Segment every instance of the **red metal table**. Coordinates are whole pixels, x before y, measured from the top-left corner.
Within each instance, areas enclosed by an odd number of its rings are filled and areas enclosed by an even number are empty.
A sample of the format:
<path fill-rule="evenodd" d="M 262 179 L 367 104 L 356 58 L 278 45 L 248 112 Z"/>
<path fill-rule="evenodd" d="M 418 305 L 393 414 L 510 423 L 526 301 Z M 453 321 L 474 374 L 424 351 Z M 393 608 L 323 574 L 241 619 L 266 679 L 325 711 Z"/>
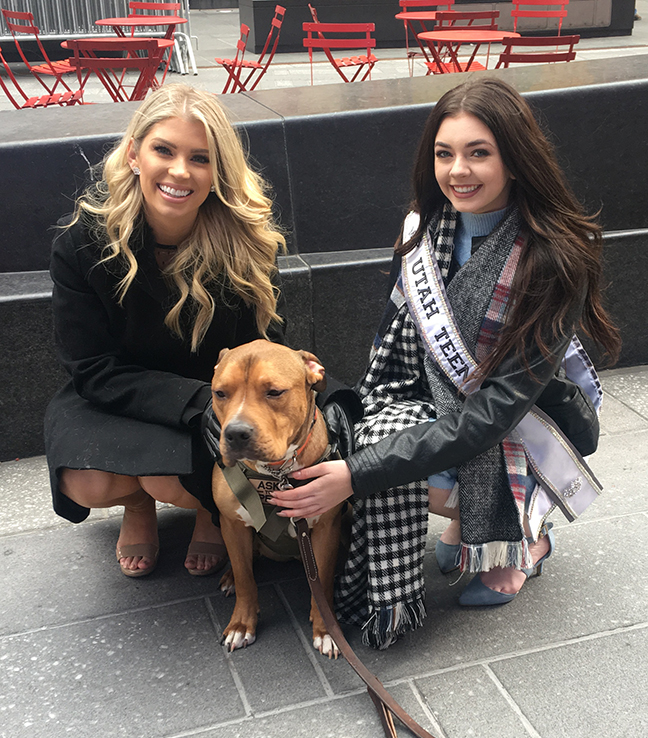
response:
<path fill-rule="evenodd" d="M 118 36 L 122 37 L 126 37 L 126 30 L 130 29 L 130 35 L 134 35 L 134 29 L 138 27 L 148 28 L 153 27 L 166 27 L 165 38 L 172 39 L 177 25 L 183 24 L 188 22 L 186 18 L 175 15 L 139 15 L 131 17 L 120 17 L 100 19 L 95 21 L 94 24 L 101 27 L 111 27 Z"/>
<path fill-rule="evenodd" d="M 143 100 L 150 89 L 159 86 L 155 76 L 157 70 L 164 61 L 164 55 L 173 47 L 174 39 L 131 37 L 100 38 L 96 37 L 81 39 L 72 39 L 62 42 L 61 46 L 65 49 L 74 51 L 74 56 L 70 60 L 70 65 L 76 67 L 81 90 L 83 89 L 92 71 L 96 74 L 111 97 L 116 102 Z M 128 67 L 140 72 L 130 94 L 126 93 L 124 81 Z M 111 57 L 102 57 L 100 52 L 108 52 Z M 124 57 L 115 56 L 115 52 L 123 52 Z M 85 76 L 81 75 L 83 68 L 86 72 Z M 142 57 L 138 52 L 147 54 Z"/>
<path fill-rule="evenodd" d="M 520 33 L 496 30 L 481 30 L 477 27 L 455 28 L 418 33 L 418 39 L 426 42 L 437 69 L 436 73 L 449 73 L 469 70 L 481 45 L 488 44 L 490 50 L 491 43 L 501 43 L 505 38 L 520 37 Z M 461 63 L 458 58 L 458 50 L 464 44 L 471 44 L 475 47 L 467 63 Z M 442 54 L 446 50 L 450 61 L 442 61 Z"/>
<path fill-rule="evenodd" d="M 395 18 L 404 22 L 406 39 L 406 50 L 410 75 L 412 77 L 413 71 L 412 59 L 419 53 L 409 49 L 409 33 L 411 32 L 416 40 L 422 54 L 429 63 L 430 59 L 425 45 L 418 39 L 418 34 L 422 32 L 426 32 L 430 30 L 427 24 L 434 24 L 436 20 L 436 11 L 407 11 L 396 14 Z M 417 30 L 413 24 L 420 23 L 420 30 Z"/>
<path fill-rule="evenodd" d="M 100 27 L 111 27 L 118 37 L 134 36 L 136 27 L 151 29 L 156 27 L 165 28 L 164 38 L 173 39 L 181 74 L 185 73 L 182 61 L 182 55 L 175 40 L 176 26 L 187 23 L 188 19 L 178 15 L 152 15 L 142 14 L 129 17 L 120 17 L 97 19 L 94 24 Z M 194 75 L 196 72 L 190 41 L 184 34 L 178 34 L 184 37 L 190 62 L 194 68 Z M 161 82 L 164 83 L 173 52 L 170 48 L 165 60 L 165 67 Z"/>

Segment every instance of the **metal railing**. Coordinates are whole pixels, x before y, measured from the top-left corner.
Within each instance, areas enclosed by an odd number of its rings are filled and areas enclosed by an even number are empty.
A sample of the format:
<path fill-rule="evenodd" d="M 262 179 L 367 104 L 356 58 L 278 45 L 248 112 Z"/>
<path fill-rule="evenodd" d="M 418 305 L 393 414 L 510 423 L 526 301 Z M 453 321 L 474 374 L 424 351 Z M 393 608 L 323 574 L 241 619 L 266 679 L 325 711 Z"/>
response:
<path fill-rule="evenodd" d="M 0 0 L 0 7 L 11 11 L 32 12 L 42 40 L 60 40 L 91 35 L 108 35 L 105 30 L 100 30 L 93 22 L 99 18 L 124 17 L 128 15 L 128 0 Z M 176 44 L 172 69 L 184 74 L 187 67 L 192 66 L 195 75 L 196 71 L 191 44 L 189 0 L 177 0 L 182 4 L 179 14 L 189 21 L 176 36 Z M 0 15 L 0 44 L 13 40 L 1 14 Z M 144 33 L 150 36 L 161 35 L 149 31 Z"/>
<path fill-rule="evenodd" d="M 102 17 L 122 17 L 128 15 L 128 0 L 0 0 L 0 4 L 5 10 L 24 12 L 31 12 L 43 38 L 52 37 L 59 38 L 82 34 L 91 34 L 96 33 L 98 29 L 94 25 L 95 20 Z M 0 15 L 0 27 L 2 36 L 10 36 L 9 32 L 4 23 L 4 19 Z"/>

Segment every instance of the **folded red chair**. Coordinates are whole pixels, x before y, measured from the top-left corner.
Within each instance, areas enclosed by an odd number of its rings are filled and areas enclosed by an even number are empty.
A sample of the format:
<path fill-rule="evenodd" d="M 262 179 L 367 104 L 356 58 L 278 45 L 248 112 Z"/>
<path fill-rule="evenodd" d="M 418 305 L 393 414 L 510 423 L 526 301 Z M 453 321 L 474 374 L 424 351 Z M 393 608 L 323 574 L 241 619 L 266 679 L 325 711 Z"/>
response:
<path fill-rule="evenodd" d="M 222 93 L 251 91 L 255 89 L 266 72 L 275 55 L 286 9 L 282 6 L 276 5 L 269 32 L 260 56 L 257 60 L 248 60 L 244 59 L 247 41 L 250 28 L 246 25 L 241 23 L 240 37 L 237 43 L 237 51 L 234 59 L 215 58 L 216 62 L 225 68 L 228 73 L 228 78 Z M 243 70 L 247 71 L 243 75 Z"/>

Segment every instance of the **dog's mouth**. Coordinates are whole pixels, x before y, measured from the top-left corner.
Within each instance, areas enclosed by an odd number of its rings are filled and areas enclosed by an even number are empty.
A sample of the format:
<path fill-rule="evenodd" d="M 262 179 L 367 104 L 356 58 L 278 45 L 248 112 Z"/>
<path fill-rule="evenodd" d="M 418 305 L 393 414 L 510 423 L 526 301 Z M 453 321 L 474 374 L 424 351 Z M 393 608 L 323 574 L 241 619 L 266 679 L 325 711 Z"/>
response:
<path fill-rule="evenodd" d="M 232 466 L 238 461 L 248 462 L 253 465 L 262 465 L 270 467 L 280 467 L 290 456 L 290 451 L 287 451 L 285 455 L 279 458 L 274 454 L 268 453 L 255 446 L 250 447 L 243 449 L 231 449 L 226 446 L 221 449 L 223 460 L 226 466 Z"/>
<path fill-rule="evenodd" d="M 255 428 L 249 424 L 239 423 L 230 423 L 225 429 L 222 435 L 221 453 L 226 466 L 232 466 L 238 461 L 246 461 L 254 464 L 258 463 L 271 464 L 277 462 L 281 464 L 285 455 L 278 454 L 276 449 L 265 443 L 259 438 Z"/>

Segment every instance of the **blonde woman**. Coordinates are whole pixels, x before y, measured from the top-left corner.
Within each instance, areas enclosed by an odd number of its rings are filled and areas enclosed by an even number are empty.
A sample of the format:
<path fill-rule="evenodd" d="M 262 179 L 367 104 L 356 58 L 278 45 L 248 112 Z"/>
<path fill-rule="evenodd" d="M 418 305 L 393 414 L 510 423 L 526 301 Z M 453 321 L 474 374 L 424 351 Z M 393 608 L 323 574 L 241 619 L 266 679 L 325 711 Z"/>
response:
<path fill-rule="evenodd" d="M 201 438 L 200 419 L 211 398 L 209 383 L 219 351 L 261 337 L 282 341 L 281 319 L 277 312 L 276 256 L 285 241 L 273 222 L 264 183 L 248 166 L 241 144 L 214 95 L 183 85 L 166 85 L 152 94 L 135 113 L 121 142 L 104 159 L 100 178 L 79 200 L 74 215 L 63 220 L 52 251 L 53 307 L 58 354 L 71 379 L 51 401 L 46 415 L 45 436 L 55 512 L 73 522 L 85 520 L 90 508 L 125 507 L 116 553 L 123 574 L 138 577 L 154 571 L 158 556 L 156 501 L 196 510 L 196 523 L 184 566 L 194 575 L 217 572 L 227 559 L 219 529 L 213 524 L 210 484 L 212 460 Z"/>

